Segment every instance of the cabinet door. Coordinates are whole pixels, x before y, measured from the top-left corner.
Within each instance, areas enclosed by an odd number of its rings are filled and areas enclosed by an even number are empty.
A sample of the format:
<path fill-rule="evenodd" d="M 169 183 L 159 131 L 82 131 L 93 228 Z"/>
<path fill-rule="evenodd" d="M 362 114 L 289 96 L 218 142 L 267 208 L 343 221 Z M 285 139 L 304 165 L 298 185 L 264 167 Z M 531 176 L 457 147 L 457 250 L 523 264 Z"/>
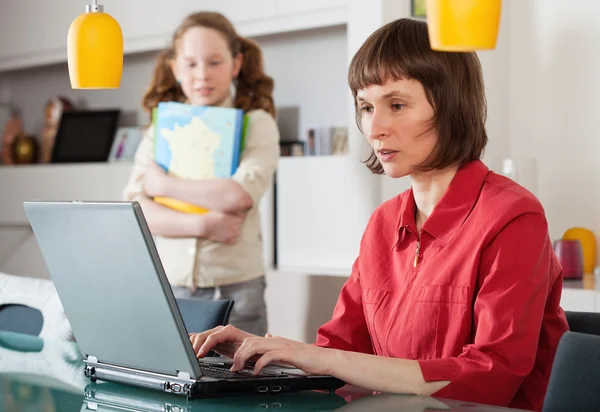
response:
<path fill-rule="evenodd" d="M 235 24 L 251 20 L 265 19 L 274 16 L 275 12 L 275 0 L 229 0 L 218 2 L 210 0 L 185 0 L 184 3 L 185 14 L 201 11 L 213 11 L 221 13 Z"/>
<path fill-rule="evenodd" d="M 299 1 L 281 0 L 277 0 L 277 14 L 281 15 L 306 13 L 335 8 L 341 8 L 347 6 L 348 0 L 307 0 Z"/>
<path fill-rule="evenodd" d="M 0 9 L 0 69 L 1 70 L 66 60 L 66 49 L 67 35 L 70 24 L 80 13 L 85 12 L 85 3 L 77 0 L 63 0 L 59 3 L 50 1 L 44 2 L 29 0 L 3 0 Z"/>
<path fill-rule="evenodd" d="M 276 217 L 277 264 L 280 271 L 325 275 L 349 275 L 354 261 L 358 255 L 361 237 L 371 214 L 379 202 L 379 194 L 372 189 L 377 187 L 377 176 L 367 173 L 365 167 L 350 156 L 307 156 L 305 157 L 283 157 L 280 162 L 277 174 Z"/>
<path fill-rule="evenodd" d="M 86 3 L 91 5 L 92 1 L 73 0 L 49 1 L 43 2 L 31 0 L 3 0 L 0 15 L 0 60 L 0 70 L 63 62 L 67 61 L 67 36 L 70 25 L 75 18 L 85 12 Z M 176 1 L 167 2 L 152 0 L 99 0 L 104 7 L 104 11 L 114 17 L 119 23 L 123 32 L 125 53 L 144 51 L 165 47 L 172 33 L 183 17 L 183 3 Z"/>
<path fill-rule="evenodd" d="M 125 53 L 161 49 L 167 46 L 174 32 L 184 17 L 184 10 L 183 3 L 179 1 L 124 0 L 101 0 L 100 2 L 105 4 L 105 11 L 113 16 L 119 23 L 123 32 Z"/>

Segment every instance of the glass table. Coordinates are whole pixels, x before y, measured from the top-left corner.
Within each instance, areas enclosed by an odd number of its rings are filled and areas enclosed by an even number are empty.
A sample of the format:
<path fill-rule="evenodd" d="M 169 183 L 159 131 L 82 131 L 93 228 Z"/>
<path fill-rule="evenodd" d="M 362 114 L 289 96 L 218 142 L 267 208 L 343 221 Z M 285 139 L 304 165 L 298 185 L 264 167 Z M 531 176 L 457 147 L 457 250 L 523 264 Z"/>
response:
<path fill-rule="evenodd" d="M 427 411 L 450 411 L 495 412 L 515 410 L 464 402 L 409 395 L 377 394 L 346 386 L 333 393 L 312 391 L 284 394 L 259 394 L 250 396 L 188 400 L 184 397 L 117 384 L 102 382 L 91 383 L 84 375 L 82 357 L 75 343 L 71 342 L 44 340 L 35 337 L 0 331 L 0 411 L 6 412 L 139 411 L 174 412 L 259 411 L 271 410 L 284 411 L 345 411 L 365 411 L 369 412 L 398 411 L 420 412 Z"/>

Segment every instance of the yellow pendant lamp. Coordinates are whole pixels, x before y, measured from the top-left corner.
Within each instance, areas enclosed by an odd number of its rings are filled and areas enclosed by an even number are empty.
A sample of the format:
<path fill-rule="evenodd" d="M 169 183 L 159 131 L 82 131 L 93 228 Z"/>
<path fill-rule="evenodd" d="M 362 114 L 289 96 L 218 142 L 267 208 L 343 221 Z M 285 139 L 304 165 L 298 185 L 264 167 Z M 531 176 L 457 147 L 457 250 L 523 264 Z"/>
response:
<path fill-rule="evenodd" d="M 426 0 L 426 13 L 431 46 L 432 50 L 462 52 L 495 49 L 501 13 L 501 0 Z"/>
<path fill-rule="evenodd" d="M 123 64 L 123 38 L 121 29 L 117 21 L 111 16 L 103 11 L 103 6 L 97 4 L 97 0 L 93 0 L 95 4 L 86 6 L 86 13 L 79 16 L 71 23 L 68 33 L 68 64 L 71 87 L 75 89 L 111 89 L 120 87 Z"/>

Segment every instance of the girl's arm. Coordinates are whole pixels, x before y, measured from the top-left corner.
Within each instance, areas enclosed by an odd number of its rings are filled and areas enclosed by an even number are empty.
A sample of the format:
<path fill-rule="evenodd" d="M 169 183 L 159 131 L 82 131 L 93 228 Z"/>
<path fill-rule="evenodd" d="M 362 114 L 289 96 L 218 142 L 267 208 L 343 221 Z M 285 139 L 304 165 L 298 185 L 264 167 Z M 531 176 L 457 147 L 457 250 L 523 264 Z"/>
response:
<path fill-rule="evenodd" d="M 182 213 L 160 205 L 147 198 L 142 197 L 137 199 L 142 209 L 151 233 L 154 235 L 169 237 L 193 237 L 200 238 L 205 237 L 207 228 L 206 215 Z"/>
<path fill-rule="evenodd" d="M 152 130 L 148 129 L 145 134 L 137 149 L 131 174 L 128 182 L 123 192 L 123 199 L 127 201 L 138 201 L 142 208 L 145 218 L 153 235 L 159 235 L 169 237 L 186 237 L 207 238 L 226 243 L 233 242 L 239 233 L 244 218 L 240 215 L 233 215 L 216 212 L 212 212 L 202 215 L 181 213 L 153 202 L 146 194 L 144 188 L 145 176 L 154 165 L 153 156 L 153 139 Z"/>
<path fill-rule="evenodd" d="M 280 155 L 279 140 L 279 132 L 274 118 L 266 112 L 261 110 L 249 112 L 250 121 L 246 145 L 241 157 L 240 164 L 231 179 L 213 179 L 198 181 L 179 179 L 169 177 L 170 181 L 160 185 L 163 196 L 174 198 L 212 210 L 235 214 L 244 212 L 253 207 L 257 207 L 260 199 L 268 188 L 278 164 Z"/>
<path fill-rule="evenodd" d="M 251 197 L 241 185 L 232 179 L 225 178 L 221 179 L 195 180 L 183 179 L 167 176 L 163 188 L 162 192 L 154 195 L 174 198 L 203 207 L 210 210 L 226 213 L 238 213 L 243 212 L 249 209 L 254 205 Z"/>

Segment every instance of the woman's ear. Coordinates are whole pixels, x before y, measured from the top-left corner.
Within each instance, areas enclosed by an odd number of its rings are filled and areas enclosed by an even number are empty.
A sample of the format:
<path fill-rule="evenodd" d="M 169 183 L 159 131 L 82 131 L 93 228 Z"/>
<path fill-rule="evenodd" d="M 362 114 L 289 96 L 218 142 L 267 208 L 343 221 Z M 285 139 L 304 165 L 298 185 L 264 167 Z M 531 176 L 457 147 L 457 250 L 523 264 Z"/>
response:
<path fill-rule="evenodd" d="M 244 57 L 242 53 L 238 53 L 233 62 L 233 79 L 237 78 L 241 70 L 243 63 L 243 59 Z"/>

